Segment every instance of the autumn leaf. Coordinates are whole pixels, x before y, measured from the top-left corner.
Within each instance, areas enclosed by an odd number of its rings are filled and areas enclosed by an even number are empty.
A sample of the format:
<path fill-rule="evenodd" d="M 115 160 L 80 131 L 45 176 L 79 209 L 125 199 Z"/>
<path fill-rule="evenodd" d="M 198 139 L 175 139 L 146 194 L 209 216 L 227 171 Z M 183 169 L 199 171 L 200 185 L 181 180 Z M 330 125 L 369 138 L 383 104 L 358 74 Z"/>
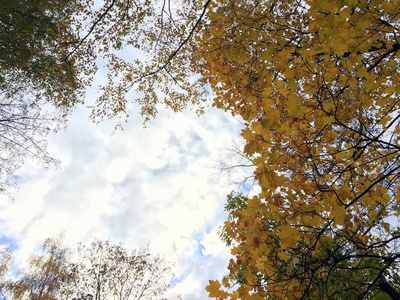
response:
<path fill-rule="evenodd" d="M 219 297 L 220 293 L 221 284 L 216 280 L 209 280 L 209 284 L 206 288 L 206 292 L 207 290 L 209 293 L 209 297 L 211 298 L 215 298 Z"/>
<path fill-rule="evenodd" d="M 278 234 L 281 240 L 281 246 L 284 250 L 285 249 L 293 245 L 293 243 L 297 241 L 299 234 L 298 230 L 294 227 L 289 225 L 285 225 L 280 228 L 281 230 Z"/>
<path fill-rule="evenodd" d="M 329 216 L 330 218 L 334 219 L 335 223 L 339 225 L 343 225 L 346 217 L 346 208 L 343 206 L 337 206 L 339 207 L 335 207 L 333 211 L 331 212 Z"/>

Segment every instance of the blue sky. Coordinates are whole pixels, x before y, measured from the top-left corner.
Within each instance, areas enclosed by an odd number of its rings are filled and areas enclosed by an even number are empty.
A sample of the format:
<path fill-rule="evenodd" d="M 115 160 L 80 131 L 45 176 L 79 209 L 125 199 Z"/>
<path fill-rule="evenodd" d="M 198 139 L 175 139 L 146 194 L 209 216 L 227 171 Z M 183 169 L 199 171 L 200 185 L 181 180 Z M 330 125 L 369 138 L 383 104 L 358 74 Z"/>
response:
<path fill-rule="evenodd" d="M 226 196 L 236 186 L 228 185 L 223 178 L 216 176 L 218 169 L 211 168 L 223 154 L 223 150 L 232 142 L 232 137 L 239 136 L 241 127 L 240 122 L 224 112 L 210 107 L 203 116 L 198 117 L 190 110 L 174 114 L 160 108 L 160 113 L 154 122 L 144 129 L 137 107 L 133 104 L 129 107 L 131 116 L 122 131 L 114 131 L 115 120 L 96 125 L 89 120 L 90 110 L 81 106 L 70 117 L 67 130 L 49 137 L 49 152 L 61 161 L 60 168 L 41 169 L 28 160 L 19 172 L 19 190 L 14 195 L 15 199 L 12 203 L 4 198 L 0 200 L 0 210 L 1 242 L 10 242 L 16 251 L 17 259 L 23 263 L 45 238 L 64 233 L 66 242 L 72 246 L 79 242 L 90 242 L 93 238 L 109 239 L 115 242 L 122 241 L 129 248 L 145 247 L 148 243 L 152 252 L 162 254 L 175 265 L 175 285 L 168 295 L 169 300 L 180 294 L 183 299 L 204 299 L 208 296 L 204 289 L 210 279 L 220 278 L 225 274 L 230 252 L 219 239 L 218 229 L 226 218 L 223 208 Z"/>

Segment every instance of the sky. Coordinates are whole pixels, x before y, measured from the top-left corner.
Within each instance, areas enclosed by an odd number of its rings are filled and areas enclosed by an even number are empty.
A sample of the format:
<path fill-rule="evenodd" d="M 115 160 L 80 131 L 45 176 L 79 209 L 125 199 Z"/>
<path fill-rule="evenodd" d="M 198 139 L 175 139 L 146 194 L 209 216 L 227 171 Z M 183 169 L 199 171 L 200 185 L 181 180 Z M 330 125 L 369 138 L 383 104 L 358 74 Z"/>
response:
<path fill-rule="evenodd" d="M 17 260 L 23 263 L 36 248 L 48 237 L 54 237 L 62 233 L 66 244 L 74 247 L 77 242 L 90 243 L 94 238 L 108 239 L 116 243 L 122 241 L 127 248 L 149 247 L 152 253 L 164 255 L 166 260 L 175 264 L 174 286 L 168 293 L 168 299 L 175 299 L 178 294 L 184 299 L 206 299 L 208 294 L 204 289 L 210 279 L 219 279 L 226 274 L 230 253 L 218 236 L 218 230 L 227 217 L 223 209 L 227 193 L 238 187 L 228 183 L 227 178 L 219 177 L 218 160 L 224 155 L 234 139 L 238 139 L 242 127 L 241 122 L 223 111 L 208 107 L 205 114 L 199 117 L 192 111 L 186 110 L 180 113 L 172 113 L 161 108 L 154 122 L 143 128 L 143 121 L 135 104 L 130 104 L 130 117 L 121 130 L 115 131 L 115 120 L 95 125 L 89 120 L 90 110 L 85 106 L 78 107 L 69 118 L 67 129 L 49 137 L 48 149 L 52 156 L 61 160 L 60 168 L 43 169 L 28 160 L 17 173 L 20 177 L 18 191 L 13 194 L 13 203 L 3 197 L 0 201 L 0 241 L 9 243 L 15 252 Z"/>

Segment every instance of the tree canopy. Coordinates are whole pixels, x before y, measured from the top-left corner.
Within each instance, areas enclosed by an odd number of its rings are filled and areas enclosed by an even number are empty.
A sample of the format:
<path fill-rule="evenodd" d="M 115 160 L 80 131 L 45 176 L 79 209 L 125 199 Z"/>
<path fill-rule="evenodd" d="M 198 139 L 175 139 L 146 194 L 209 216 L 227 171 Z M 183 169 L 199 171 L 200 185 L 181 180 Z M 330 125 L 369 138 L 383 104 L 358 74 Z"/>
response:
<path fill-rule="evenodd" d="M 112 117 L 121 118 L 128 115 L 127 103 L 138 102 L 145 122 L 152 120 L 161 104 L 175 111 L 180 111 L 192 103 L 198 112 L 202 112 L 206 94 L 205 86 L 194 77 L 191 50 L 195 45 L 192 36 L 199 22 L 198 1 L 185 0 L 183 6 L 173 6 L 169 1 L 160 6 L 149 0 L 107 0 L 100 3 L 89 0 L 49 0 L 39 1 L 23 0 L 19 1 L 1 0 L 0 20 L 0 148 L 2 152 L 0 159 L 0 190 L 4 191 L 11 182 L 10 178 L 26 158 L 33 158 L 45 167 L 55 162 L 46 151 L 46 137 L 49 132 L 57 130 L 64 125 L 66 119 L 74 107 L 85 102 L 85 89 L 92 84 L 99 67 L 107 73 L 108 81 L 99 86 L 97 100 L 92 108 L 92 117 L 95 122 Z M 173 58 L 180 64 L 169 64 Z M 187 51 L 179 51 L 184 45 Z"/>
<path fill-rule="evenodd" d="M 388 281 L 393 283 L 398 272 L 399 250 L 399 132 L 399 22 L 400 4 L 396 1 L 212 1 L 207 15 L 209 22 L 197 40 L 204 65 L 203 74 L 215 93 L 215 106 L 241 116 L 246 121 L 242 136 L 247 141 L 243 151 L 254 161 L 256 178 L 261 189 L 261 193 L 247 199 L 245 207 L 236 211 L 235 216 L 224 225 L 224 232 L 232 241 L 232 253 L 235 257 L 229 265 L 230 275 L 222 281 L 227 291 L 216 281 L 211 281 L 207 289 L 212 297 L 219 299 L 261 299 L 268 295 L 281 299 L 318 298 L 370 298 L 383 291 L 389 294 Z"/>
<path fill-rule="evenodd" d="M 105 300 L 110 299 L 119 300 L 160 299 L 169 287 L 168 282 L 172 276 L 171 267 L 162 257 L 151 254 L 147 248 L 132 250 L 127 249 L 121 244 L 114 244 L 109 241 L 94 240 L 90 245 L 79 244 L 76 250 L 62 245 L 61 238 L 47 239 L 43 244 L 41 253 L 33 254 L 27 267 L 19 270 L 19 276 L 15 279 L 7 279 L 5 274 L 10 265 L 11 255 L 8 249 L 0 249 L 0 292 L 4 299 L 57 300 Z"/>
<path fill-rule="evenodd" d="M 75 9 L 75 1 L 52 0 L 38 1 L 10 1 L 2 0 L 0 15 L 0 163 L 0 191 L 4 192 L 15 181 L 13 177 L 14 173 L 21 165 L 24 159 L 29 158 L 33 159 L 41 165 L 46 167 L 58 163 L 49 154 L 46 149 L 46 137 L 51 131 L 56 131 L 65 125 L 65 117 L 74 105 L 79 101 L 83 86 L 77 77 L 73 61 L 65 58 L 69 50 L 68 41 L 74 40 L 71 26 L 67 23 Z"/>
<path fill-rule="evenodd" d="M 25 93 L 36 99 L 43 99 L 57 105 L 66 104 L 73 106 L 77 101 L 76 90 L 80 87 L 75 70 L 74 62 L 67 58 L 70 45 L 76 38 L 71 26 L 68 22 L 77 8 L 76 1 L 53 0 L 37 1 L 13 1 L 1 0 L 2 9 L 0 13 L 0 86 L 2 91 L 13 91 L 23 88 Z M 2 98 L 6 97 L 3 93 Z"/>
<path fill-rule="evenodd" d="M 127 249 L 121 244 L 114 244 L 109 241 L 104 241 L 96 240 L 87 246 L 80 244 L 77 250 L 79 261 L 71 265 L 73 283 L 67 288 L 75 299 L 86 299 L 90 295 L 95 300 L 111 299 L 122 300 L 157 299 L 161 299 L 163 295 L 169 287 L 168 281 L 172 278 L 171 267 L 162 257 L 151 254 L 147 248 L 132 250 Z"/>

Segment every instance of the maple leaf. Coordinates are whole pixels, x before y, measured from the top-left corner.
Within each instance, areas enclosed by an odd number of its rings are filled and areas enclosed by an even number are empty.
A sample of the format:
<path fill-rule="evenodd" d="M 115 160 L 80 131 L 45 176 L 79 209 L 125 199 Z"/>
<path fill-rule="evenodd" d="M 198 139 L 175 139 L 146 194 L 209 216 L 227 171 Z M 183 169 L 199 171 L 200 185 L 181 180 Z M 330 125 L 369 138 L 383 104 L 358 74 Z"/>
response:
<path fill-rule="evenodd" d="M 209 297 L 211 298 L 215 298 L 219 297 L 220 293 L 220 291 L 221 285 L 218 280 L 209 280 L 209 284 L 206 288 L 206 292 L 207 290 L 209 293 Z"/>
<path fill-rule="evenodd" d="M 331 212 L 329 217 L 334 219 L 335 222 L 339 225 L 343 225 L 346 217 L 346 208 L 343 206 L 337 206 L 339 207 L 335 207 L 333 211 Z"/>
<path fill-rule="evenodd" d="M 281 240 L 281 247 L 284 249 L 289 247 L 292 246 L 295 241 L 297 241 L 299 233 L 297 229 L 289 225 L 285 225 L 280 228 L 281 230 L 278 234 Z"/>

